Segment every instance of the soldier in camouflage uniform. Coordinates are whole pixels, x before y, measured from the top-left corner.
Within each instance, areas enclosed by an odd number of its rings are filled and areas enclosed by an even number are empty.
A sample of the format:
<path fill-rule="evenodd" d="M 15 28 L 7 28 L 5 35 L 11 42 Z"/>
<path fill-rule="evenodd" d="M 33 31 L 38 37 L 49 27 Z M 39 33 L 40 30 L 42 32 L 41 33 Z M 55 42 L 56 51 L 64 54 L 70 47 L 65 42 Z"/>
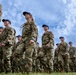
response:
<path fill-rule="evenodd" d="M 12 65 L 12 72 L 19 72 L 20 70 L 20 66 L 18 62 L 18 58 L 13 55 L 15 55 L 15 51 L 16 49 L 20 44 L 22 40 L 22 36 L 21 35 L 17 35 L 19 36 L 16 36 L 18 41 L 15 45 L 13 50 L 12 57 L 13 58 Z"/>
<path fill-rule="evenodd" d="M 74 70 L 76 73 L 76 50 L 75 48 L 74 59 L 75 59 L 74 62 Z"/>
<path fill-rule="evenodd" d="M 73 73 L 74 72 L 76 67 L 75 66 L 75 58 L 76 48 L 72 46 L 72 42 L 69 42 L 69 50 L 70 60 L 69 67 L 70 65 L 70 69 Z"/>
<path fill-rule="evenodd" d="M 3 72 L 3 61 L 2 63 L 3 57 L 3 53 L 1 45 L 0 47 L 0 73 Z M 0 27 L 0 43 L 2 41 L 1 36 L 3 29 L 3 27 Z"/>
<path fill-rule="evenodd" d="M 16 48 L 17 48 L 17 45 L 18 47 L 21 41 L 22 37 L 23 36 L 19 35 L 17 36 L 16 36 L 15 40 L 17 37 L 17 42 L 15 42 L 12 54 L 14 53 Z"/>
<path fill-rule="evenodd" d="M 37 69 L 36 65 L 37 53 L 37 48 L 38 50 L 37 42 L 35 45 L 33 54 L 32 59 L 33 59 L 32 70 L 34 72 L 36 72 L 36 67 Z"/>
<path fill-rule="evenodd" d="M 58 59 L 60 66 L 60 71 L 63 72 L 65 71 L 66 72 L 70 71 L 69 70 L 69 57 L 68 48 L 68 44 L 64 41 L 64 37 L 60 37 L 61 43 L 60 43 L 58 48 L 59 52 Z"/>
<path fill-rule="evenodd" d="M 14 44 L 15 30 L 10 26 L 11 22 L 11 21 L 7 19 L 6 19 L 1 20 L 5 23 L 4 24 L 5 27 L 2 32 L 1 39 L 2 37 L 2 42 L 0 43 L 3 51 L 3 58 L 4 66 L 4 70 L 6 73 L 11 72 L 11 59 L 12 49 Z"/>
<path fill-rule="evenodd" d="M 36 69 L 35 67 L 36 71 L 37 72 L 42 72 L 42 67 L 40 63 L 40 60 L 38 59 L 39 53 L 41 49 L 41 46 L 40 48 L 38 41 L 37 43 L 37 47 L 36 45 L 37 52 L 37 56 L 35 64 L 36 66 L 35 65 Z"/>
<path fill-rule="evenodd" d="M 41 26 L 43 27 L 45 32 L 42 36 L 42 47 L 43 55 L 41 63 L 44 65 L 44 70 L 49 72 L 49 73 L 53 72 L 53 57 L 54 43 L 54 36 L 52 32 L 48 30 L 50 28 L 46 25 Z"/>
<path fill-rule="evenodd" d="M 33 19 L 31 14 L 28 12 L 23 12 L 23 14 L 25 17 L 27 21 L 27 22 L 23 24 L 22 29 L 22 40 L 21 44 L 17 47 L 15 54 L 19 55 L 21 58 L 23 54 L 25 51 L 25 58 L 23 60 L 25 61 L 24 65 L 25 69 L 25 73 L 26 71 L 29 75 L 29 72 L 33 71 L 32 70 L 32 58 L 34 50 L 34 46 L 37 41 L 38 31 Z"/>
<path fill-rule="evenodd" d="M 58 49 L 59 43 L 56 44 L 57 48 L 55 49 L 54 60 L 54 71 L 57 72 L 59 71 L 59 67 L 58 58 L 59 51 L 58 53 L 59 50 Z"/>

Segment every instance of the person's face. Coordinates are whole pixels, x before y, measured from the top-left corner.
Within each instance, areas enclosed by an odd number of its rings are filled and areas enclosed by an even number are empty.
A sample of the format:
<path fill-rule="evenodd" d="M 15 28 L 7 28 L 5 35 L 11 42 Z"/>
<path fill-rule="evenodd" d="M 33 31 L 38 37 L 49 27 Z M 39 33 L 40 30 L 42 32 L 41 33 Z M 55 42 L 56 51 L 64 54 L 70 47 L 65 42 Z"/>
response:
<path fill-rule="evenodd" d="M 18 37 L 18 41 L 20 42 L 21 41 L 21 37 Z"/>
<path fill-rule="evenodd" d="M 31 15 L 27 14 L 25 14 L 25 18 L 28 22 L 29 19 L 31 19 Z"/>
<path fill-rule="evenodd" d="M 36 45 L 39 46 L 39 44 Z"/>
<path fill-rule="evenodd" d="M 60 44 L 55 45 L 58 47 L 59 45 Z"/>
<path fill-rule="evenodd" d="M 7 26 L 11 24 L 7 21 L 5 21 L 4 24 L 4 26 Z"/>
<path fill-rule="evenodd" d="M 72 46 L 72 43 L 70 43 L 69 46 Z"/>
<path fill-rule="evenodd" d="M 44 31 L 48 31 L 48 27 L 45 27 L 44 25 Z"/>
<path fill-rule="evenodd" d="M 64 42 L 64 38 L 59 39 L 62 41 L 60 42 Z"/>
<path fill-rule="evenodd" d="M 0 32 L 4 31 L 2 30 L 4 29 L 0 29 Z"/>

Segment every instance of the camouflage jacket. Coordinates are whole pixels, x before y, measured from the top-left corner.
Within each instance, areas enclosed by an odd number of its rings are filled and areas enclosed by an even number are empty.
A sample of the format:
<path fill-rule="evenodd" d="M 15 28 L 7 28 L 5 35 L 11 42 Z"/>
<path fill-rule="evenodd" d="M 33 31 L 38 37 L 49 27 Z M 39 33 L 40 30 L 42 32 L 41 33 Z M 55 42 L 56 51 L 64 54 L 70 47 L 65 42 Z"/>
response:
<path fill-rule="evenodd" d="M 60 43 L 58 48 L 59 52 L 59 53 L 64 54 L 69 51 L 68 45 L 65 41 L 62 45 L 62 43 Z"/>
<path fill-rule="evenodd" d="M 30 22 L 28 22 L 24 23 L 22 29 L 23 27 L 22 34 L 22 41 L 25 42 L 29 42 L 30 40 L 34 40 L 36 43 L 38 35 L 38 30 L 34 22 L 32 21 Z"/>
<path fill-rule="evenodd" d="M 21 42 L 18 42 L 14 44 L 13 53 L 15 51 L 18 46 L 19 46 Z"/>
<path fill-rule="evenodd" d="M 57 51 L 59 51 L 57 47 L 55 50 L 54 58 L 58 58 L 58 56 L 59 52 Z"/>
<path fill-rule="evenodd" d="M 74 58 L 76 52 L 76 48 L 74 47 L 69 47 L 69 52 L 70 58 Z"/>
<path fill-rule="evenodd" d="M 43 34 L 42 39 L 42 46 L 44 46 L 48 44 L 50 48 L 53 48 L 54 44 L 54 36 L 52 32 L 51 31 L 47 31 L 47 32 Z"/>
<path fill-rule="evenodd" d="M 11 27 L 5 27 L 3 30 L 2 35 L 1 33 L 2 42 L 5 43 L 6 46 L 13 45 L 14 45 L 15 41 L 15 33 L 16 35 L 15 29 L 14 29 Z"/>
<path fill-rule="evenodd" d="M 2 42 L 1 33 L 0 34 L 0 42 Z M 2 48 L 0 45 L 0 50 L 1 52 Z"/>

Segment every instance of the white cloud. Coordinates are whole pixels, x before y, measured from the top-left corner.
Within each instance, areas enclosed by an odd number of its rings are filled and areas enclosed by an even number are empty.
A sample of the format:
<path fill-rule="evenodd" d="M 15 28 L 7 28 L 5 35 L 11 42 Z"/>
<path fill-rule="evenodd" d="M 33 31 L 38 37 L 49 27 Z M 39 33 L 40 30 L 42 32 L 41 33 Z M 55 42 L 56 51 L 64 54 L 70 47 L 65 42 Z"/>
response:
<path fill-rule="evenodd" d="M 75 37 L 76 33 L 75 35 L 76 30 L 76 0 L 71 0 L 68 4 L 68 1 L 66 0 L 63 1 L 67 1 L 66 4 L 67 2 L 66 7 L 64 11 L 65 18 L 64 21 L 62 20 L 58 27 L 56 29 L 55 35 L 56 34 L 58 33 L 59 34 L 55 36 L 65 36 L 67 43 L 69 41 L 73 41 L 74 42 L 74 46 L 76 43 L 75 42 Z M 73 32 L 74 30 L 75 32 Z M 74 39 L 74 40 L 73 40 L 73 39 Z"/>
<path fill-rule="evenodd" d="M 65 5 L 67 2 L 67 0 L 62 0 Z"/>
<path fill-rule="evenodd" d="M 7 18 L 11 20 L 12 21 L 12 25 L 16 30 L 17 31 L 17 35 L 20 34 L 21 34 L 21 32 L 20 25 L 24 23 L 25 21 L 25 19 L 23 15 L 22 14 L 23 11 L 28 11 L 32 13 L 35 18 L 35 20 L 37 24 L 39 31 L 39 38 L 38 40 L 41 44 L 41 37 L 43 33 L 43 29 L 40 27 L 42 27 L 41 24 L 45 24 L 44 23 L 49 25 L 56 22 L 57 23 L 57 27 L 56 25 L 51 25 L 54 27 L 52 28 L 51 28 L 55 36 L 55 42 L 59 42 L 58 37 L 60 36 L 64 36 L 66 37 L 66 41 L 72 40 L 73 39 L 68 39 L 68 36 L 75 36 L 75 33 L 74 35 L 73 31 L 76 32 L 76 0 L 46 0 L 48 1 L 42 0 L 31 0 L 33 1 L 29 0 L 28 1 L 26 0 L 10 0 L 6 1 L 0 0 L 0 3 L 4 4 L 3 5 L 3 18 Z M 2 26 L 3 24 L 4 23 L 0 23 Z"/>

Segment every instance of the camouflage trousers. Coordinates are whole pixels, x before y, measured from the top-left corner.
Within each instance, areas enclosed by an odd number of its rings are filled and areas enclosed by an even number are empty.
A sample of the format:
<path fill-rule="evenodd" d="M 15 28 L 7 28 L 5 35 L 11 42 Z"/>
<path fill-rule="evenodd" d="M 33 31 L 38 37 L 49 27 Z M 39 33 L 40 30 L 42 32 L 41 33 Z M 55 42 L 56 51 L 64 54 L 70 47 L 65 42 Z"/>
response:
<path fill-rule="evenodd" d="M 42 48 L 42 53 L 40 54 L 44 54 L 40 56 L 42 56 L 40 59 L 41 64 L 43 65 L 44 71 L 48 72 L 46 71 L 50 72 L 48 73 L 53 72 L 53 49 L 49 48 L 45 47 L 47 48 L 43 47 Z"/>
<path fill-rule="evenodd" d="M 15 72 L 23 72 L 23 70 L 21 69 L 23 69 L 21 64 L 22 62 L 22 58 L 24 51 L 23 52 L 24 48 L 25 43 L 24 45 L 24 43 L 19 43 L 21 44 L 17 46 L 14 51 L 12 55 L 13 56 L 12 65 L 12 71 Z"/>
<path fill-rule="evenodd" d="M 54 70 L 55 72 L 59 72 L 59 68 L 58 57 L 54 59 Z"/>
<path fill-rule="evenodd" d="M 21 58 L 22 56 L 23 60 L 21 60 L 19 61 L 20 67 L 22 65 L 23 67 L 22 68 L 24 69 L 25 72 L 31 72 L 32 71 L 32 55 L 33 55 L 33 51 L 34 51 L 34 44 L 29 44 L 29 45 L 27 45 L 28 43 L 27 44 L 22 42 L 22 43 L 20 43 L 20 45 L 17 47 L 15 52 L 14 55 L 17 58 L 18 57 L 18 59 Z M 25 54 L 25 56 L 23 54 Z M 25 52 L 25 53 L 24 53 Z M 23 56 L 24 56 L 24 57 Z"/>
<path fill-rule="evenodd" d="M 21 57 L 17 58 L 19 57 L 14 57 L 12 63 L 12 72 L 15 73 L 22 72 L 22 74 L 24 70 L 23 69 L 23 65 L 22 62 L 23 64 L 22 59 Z"/>
<path fill-rule="evenodd" d="M 42 72 L 41 69 L 41 65 L 39 59 L 35 59 L 37 60 L 33 60 L 32 71 L 35 72 Z"/>
<path fill-rule="evenodd" d="M 74 60 L 74 70 L 76 73 L 76 57 Z"/>
<path fill-rule="evenodd" d="M 59 53 L 58 57 L 58 61 L 60 65 L 59 64 L 60 68 L 60 71 L 63 71 L 68 72 L 69 70 L 69 54 L 67 53 L 63 54 Z"/>
<path fill-rule="evenodd" d="M 43 66 L 42 64 L 41 64 L 39 59 L 36 59 L 36 72 L 43 72 L 44 71 Z"/>
<path fill-rule="evenodd" d="M 75 72 L 76 68 L 75 70 L 76 67 L 75 62 L 76 64 L 75 59 L 76 58 L 70 58 L 70 60 L 69 64 L 70 70 L 71 72 Z"/>
<path fill-rule="evenodd" d="M 12 46 L 8 47 L 6 46 L 2 48 L 3 52 L 3 58 L 4 70 L 6 72 L 11 72 L 11 61 L 12 49 L 13 47 Z"/>
<path fill-rule="evenodd" d="M 0 50 L 0 72 L 1 72 L 5 71 L 3 69 L 3 52 L 1 47 Z"/>

